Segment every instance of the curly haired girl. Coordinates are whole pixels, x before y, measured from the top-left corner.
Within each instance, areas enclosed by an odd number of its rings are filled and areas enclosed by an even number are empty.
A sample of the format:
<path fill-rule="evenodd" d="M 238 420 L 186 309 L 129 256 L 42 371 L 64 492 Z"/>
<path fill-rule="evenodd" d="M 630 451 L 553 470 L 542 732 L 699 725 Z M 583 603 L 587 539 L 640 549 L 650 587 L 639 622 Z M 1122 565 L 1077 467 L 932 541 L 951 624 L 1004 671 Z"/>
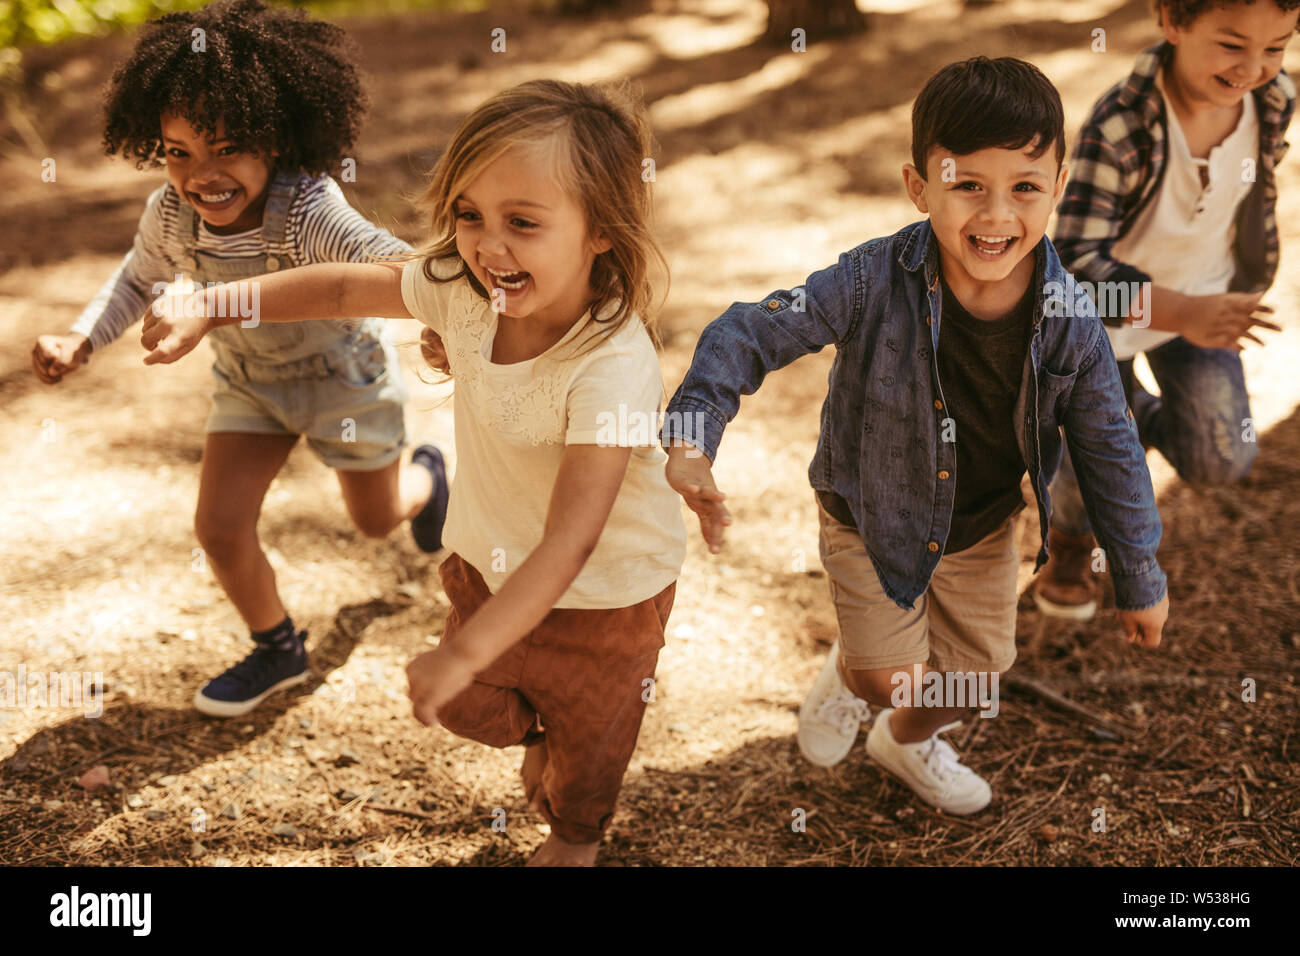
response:
<path fill-rule="evenodd" d="M 409 252 L 409 246 L 356 213 L 328 172 L 343 161 L 358 133 L 367 101 L 343 30 L 298 11 L 269 9 L 259 0 L 236 0 L 159 18 L 145 27 L 129 59 L 116 71 L 106 93 L 105 151 L 135 159 L 137 168 L 165 166 L 168 181 L 150 196 L 135 237 L 134 247 L 66 335 L 40 335 L 33 351 L 34 370 L 45 383 L 55 384 L 129 329 L 168 283 L 180 278 L 207 285 L 324 262 L 358 262 Z M 336 470 L 347 509 L 360 532 L 382 538 L 407 518 L 421 550 L 439 551 L 448 498 L 443 459 L 437 448 L 422 445 L 403 463 L 405 394 L 395 353 L 382 319 L 261 325 L 253 308 L 242 322 L 213 334 L 215 392 L 208 422 L 194 529 L 216 576 L 249 628 L 257 649 L 196 692 L 195 706 L 206 714 L 227 717 L 244 715 L 271 693 L 307 679 L 306 633 L 297 631 L 276 590 L 275 575 L 258 541 L 257 526 L 263 498 L 301 434 L 324 464 Z"/>

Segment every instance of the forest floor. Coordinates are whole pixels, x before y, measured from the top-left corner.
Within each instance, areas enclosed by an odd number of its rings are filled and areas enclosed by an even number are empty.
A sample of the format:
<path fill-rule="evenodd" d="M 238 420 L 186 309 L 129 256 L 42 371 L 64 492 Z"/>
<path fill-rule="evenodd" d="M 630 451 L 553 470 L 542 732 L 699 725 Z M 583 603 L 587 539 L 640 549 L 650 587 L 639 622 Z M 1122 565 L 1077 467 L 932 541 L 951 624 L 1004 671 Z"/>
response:
<path fill-rule="evenodd" d="M 414 723 L 405 694 L 405 662 L 437 641 L 447 607 L 432 558 L 417 551 L 404 529 L 377 543 L 352 531 L 333 477 L 305 448 L 296 449 L 267 498 L 261 528 L 287 607 L 311 633 L 312 681 L 239 720 L 204 719 L 189 706 L 196 686 L 248 652 L 246 630 L 208 571 L 194 571 L 192 520 L 210 381 L 206 354 L 148 369 L 133 333 L 56 388 L 38 383 L 27 357 L 36 334 L 65 330 L 128 249 L 145 198 L 164 178 L 101 156 L 96 93 L 132 40 L 117 35 L 43 50 L 0 132 L 6 228 L 0 232 L 0 672 L 100 672 L 107 687 L 97 720 L 69 708 L 0 706 L 0 863 L 39 865 L 519 865 L 548 832 L 525 804 L 517 773 L 521 750 L 496 751 Z M 1286 330 L 1244 353 L 1261 451 L 1250 477 L 1227 490 L 1193 491 L 1154 453 L 1150 455 L 1166 532 L 1159 553 L 1170 580 L 1172 612 L 1162 648 L 1144 652 L 1121 641 L 1109 597 L 1093 622 L 1050 629 L 1035 655 L 1026 648 L 1040 617 L 1026 596 L 1020 605 L 1021 658 L 1002 687 L 998 719 L 970 718 L 950 739 L 996 793 L 990 808 L 964 820 L 934 812 L 870 763 L 862 743 L 833 771 L 806 764 L 795 747 L 796 713 L 837 629 L 818 560 L 816 508 L 807 482 L 830 351 L 773 374 L 729 429 L 715 471 L 735 518 L 723 553 L 709 556 L 687 511 L 691 542 L 651 703 L 601 861 L 613 865 L 779 865 L 840 864 L 1295 865 L 1300 845 L 1300 705 L 1295 679 L 1300 642 L 1300 375 L 1299 274 L 1287 267 L 1300 247 L 1300 165 L 1293 156 L 1280 172 L 1284 267 L 1270 297 Z M 928 75 L 946 62 L 977 53 L 1028 57 L 1061 87 L 1071 138 L 1094 101 L 1158 35 L 1141 4 L 1091 0 L 1049 6 L 1010 0 L 970 13 L 954 1 L 874 0 L 870 33 L 846 41 L 811 38 L 806 53 L 757 46 L 765 12 L 759 0 L 685 0 L 620 16 L 562 21 L 522 9 L 343 21 L 360 46 L 375 106 L 358 148 L 357 181 L 343 186 L 359 210 L 411 240 L 424 234 L 408 203 L 459 118 L 491 93 L 527 77 L 634 78 L 643 86 L 657 133 L 657 226 L 673 272 L 663 323 L 665 384 L 670 395 L 685 372 L 699 331 L 729 304 L 795 285 L 851 247 L 919 218 L 902 194 L 899 171 L 909 152 L 909 104 Z M 417 351 L 406 346 L 409 439 L 453 448 L 451 401 L 416 378 Z M 1027 508 L 1022 529 L 1022 589 L 1031 577 L 1037 517 Z M 111 786 L 86 792 L 78 778 L 104 765 Z M 507 29 L 507 52 L 489 53 L 491 29 Z M 56 158 L 57 181 L 40 180 L 42 158 Z M 1048 704 L 1043 687 L 1091 714 Z M 399 340 L 415 341 L 415 323 L 394 323 Z M 1106 29 L 1107 52 L 1092 52 L 1094 28 Z"/>

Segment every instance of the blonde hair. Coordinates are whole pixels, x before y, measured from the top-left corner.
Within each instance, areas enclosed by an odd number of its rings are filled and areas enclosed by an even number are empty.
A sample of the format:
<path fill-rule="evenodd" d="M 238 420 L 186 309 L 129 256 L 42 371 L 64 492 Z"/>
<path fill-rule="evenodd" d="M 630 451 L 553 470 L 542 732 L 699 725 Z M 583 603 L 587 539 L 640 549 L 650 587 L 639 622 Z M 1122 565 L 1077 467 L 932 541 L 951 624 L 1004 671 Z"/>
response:
<path fill-rule="evenodd" d="M 593 348 L 638 315 L 658 348 L 660 344 L 653 316 L 657 304 L 651 270 L 659 268 L 667 282 L 667 263 L 651 231 L 650 177 L 642 176 L 653 145 L 648 119 L 639 97 L 628 83 L 594 85 L 535 79 L 498 93 L 475 109 L 460 125 L 434 168 L 431 181 L 416 205 L 431 218 L 430 239 L 413 253 L 430 281 L 450 281 L 464 277 L 483 299 L 491 298 L 466 265 L 449 278 L 436 275 L 432 265 L 438 260 L 457 259 L 455 201 L 469 184 L 493 161 L 512 148 L 537 149 L 551 144 L 557 183 L 583 210 L 588 235 L 608 239 L 611 248 L 595 257 L 590 275 L 592 320 L 605 326 L 590 342 Z M 610 316 L 601 317 L 615 301 L 619 306 Z"/>

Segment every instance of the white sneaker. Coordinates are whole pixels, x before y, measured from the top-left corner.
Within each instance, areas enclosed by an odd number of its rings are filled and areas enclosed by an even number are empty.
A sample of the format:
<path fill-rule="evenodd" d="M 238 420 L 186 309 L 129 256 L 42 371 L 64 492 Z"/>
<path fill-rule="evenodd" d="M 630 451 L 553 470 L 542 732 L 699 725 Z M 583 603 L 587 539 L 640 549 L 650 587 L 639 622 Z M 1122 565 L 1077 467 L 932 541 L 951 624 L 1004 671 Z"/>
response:
<path fill-rule="evenodd" d="M 905 744 L 896 741 L 888 724 L 892 709 L 885 709 L 879 714 L 867 739 L 867 750 L 872 759 L 911 788 L 927 803 L 943 811 L 959 815 L 974 814 L 990 804 L 992 795 L 990 786 L 984 779 L 962 763 L 951 745 L 939 738 L 938 734 L 960 726 L 960 721 L 943 727 L 928 739 L 917 743 Z"/>
<path fill-rule="evenodd" d="M 800 709 L 797 739 L 802 755 L 813 764 L 824 767 L 831 767 L 843 760 L 852 749 L 863 721 L 870 718 L 869 704 L 849 691 L 840 677 L 837 665 L 839 657 L 838 640 L 832 646 L 823 667 Z"/>

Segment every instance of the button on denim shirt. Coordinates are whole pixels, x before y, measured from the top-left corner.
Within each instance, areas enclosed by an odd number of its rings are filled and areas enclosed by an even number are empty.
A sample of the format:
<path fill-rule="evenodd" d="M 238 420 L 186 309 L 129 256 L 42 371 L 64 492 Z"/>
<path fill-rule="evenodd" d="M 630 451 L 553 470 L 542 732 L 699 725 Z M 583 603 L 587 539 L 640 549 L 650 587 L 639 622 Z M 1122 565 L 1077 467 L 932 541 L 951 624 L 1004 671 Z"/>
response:
<path fill-rule="evenodd" d="M 760 303 L 736 303 L 703 330 L 689 371 L 666 410 L 661 440 L 686 439 L 714 461 L 726 425 L 738 413 L 741 395 L 754 393 L 768 373 L 832 344 L 837 348 L 809 477 L 813 488 L 845 498 L 885 592 L 899 606 L 910 609 L 925 591 L 942 554 L 953 511 L 961 409 L 948 410 L 936 369 L 942 302 L 937 241 L 928 218 L 842 254 L 836 265 L 812 274 L 801 288 L 774 292 Z M 1166 579 L 1156 560 L 1161 524 L 1145 457 L 1124 394 L 1111 346 L 1091 300 L 1063 267 L 1045 236 L 1035 250 L 1034 288 L 1044 290 L 1035 300 L 1032 331 L 1013 426 L 1034 488 L 1043 535 L 1035 570 L 1046 561 L 1050 510 L 1049 485 L 1059 465 L 1063 429 L 1094 532 L 1104 552 L 1119 609 L 1139 610 L 1156 605 L 1165 595 Z"/>

